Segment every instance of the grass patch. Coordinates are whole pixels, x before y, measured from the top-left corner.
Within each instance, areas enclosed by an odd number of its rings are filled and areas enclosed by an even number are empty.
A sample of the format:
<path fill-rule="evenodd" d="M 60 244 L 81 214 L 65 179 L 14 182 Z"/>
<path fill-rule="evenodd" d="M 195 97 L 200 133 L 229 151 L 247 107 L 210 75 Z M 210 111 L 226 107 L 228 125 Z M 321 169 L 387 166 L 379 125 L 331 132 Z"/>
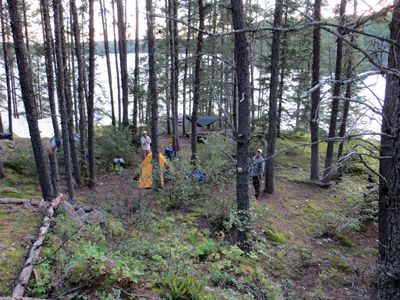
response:
<path fill-rule="evenodd" d="M 290 239 L 290 234 L 288 233 L 278 231 L 270 227 L 266 228 L 265 228 L 263 232 L 264 232 L 265 236 L 271 241 L 278 244 L 287 244 L 289 239 Z"/>

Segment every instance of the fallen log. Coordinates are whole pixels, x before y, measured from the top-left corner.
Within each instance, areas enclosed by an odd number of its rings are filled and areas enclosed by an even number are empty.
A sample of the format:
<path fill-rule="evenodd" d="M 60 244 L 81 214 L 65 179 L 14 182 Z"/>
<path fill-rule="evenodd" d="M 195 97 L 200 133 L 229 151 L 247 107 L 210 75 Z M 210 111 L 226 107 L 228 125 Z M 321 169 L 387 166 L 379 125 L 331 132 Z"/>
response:
<path fill-rule="evenodd" d="M 11 198 L 0 198 L 0 204 L 17 204 L 19 205 L 30 204 L 34 206 L 39 206 L 42 201 L 36 200 L 25 199 Z"/>
<path fill-rule="evenodd" d="M 19 277 L 16 282 L 12 295 L 12 297 L 18 299 L 22 298 L 24 294 L 25 288 L 28 283 L 35 263 L 39 257 L 40 252 L 42 246 L 44 242 L 45 236 L 49 230 L 55 211 L 60 204 L 62 200 L 62 194 L 53 199 L 48 207 L 42 222 L 42 226 L 40 227 L 38 236 L 36 240 L 33 244 L 30 250 L 29 255 L 22 269 Z"/>

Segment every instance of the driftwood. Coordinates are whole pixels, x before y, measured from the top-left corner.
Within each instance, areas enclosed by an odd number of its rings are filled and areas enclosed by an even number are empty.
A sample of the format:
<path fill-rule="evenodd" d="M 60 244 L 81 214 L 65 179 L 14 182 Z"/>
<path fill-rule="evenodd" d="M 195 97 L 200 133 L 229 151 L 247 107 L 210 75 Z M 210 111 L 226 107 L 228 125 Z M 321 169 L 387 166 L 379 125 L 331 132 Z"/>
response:
<path fill-rule="evenodd" d="M 28 283 L 33 269 L 33 267 L 39 256 L 42 246 L 44 242 L 45 236 L 49 230 L 55 211 L 60 204 L 62 200 L 62 195 L 57 196 L 59 197 L 54 198 L 48 207 L 45 215 L 42 222 L 42 226 L 40 227 L 38 236 L 36 240 L 33 244 L 30 250 L 29 255 L 22 269 L 19 277 L 16 282 L 12 295 L 13 298 L 21 299 L 24 295 L 25 287 Z"/>
<path fill-rule="evenodd" d="M 35 206 L 39 206 L 42 201 L 26 199 L 8 198 L 0 198 L 0 204 L 17 204 L 21 205 L 28 204 Z M 1 300 L 1 297 L 0 299 Z"/>

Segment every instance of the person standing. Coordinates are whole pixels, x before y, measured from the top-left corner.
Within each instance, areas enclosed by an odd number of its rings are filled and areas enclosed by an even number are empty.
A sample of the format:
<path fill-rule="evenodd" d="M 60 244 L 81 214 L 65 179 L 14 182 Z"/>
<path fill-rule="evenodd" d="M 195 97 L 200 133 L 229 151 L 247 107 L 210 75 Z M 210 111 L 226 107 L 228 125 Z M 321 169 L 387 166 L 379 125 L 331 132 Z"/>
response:
<path fill-rule="evenodd" d="M 147 135 L 147 131 L 143 131 L 143 133 L 140 140 L 141 144 L 141 146 L 143 153 L 143 161 L 150 152 L 150 150 L 151 138 Z"/>
<path fill-rule="evenodd" d="M 262 156 L 262 149 L 257 149 L 255 156 L 252 158 L 250 170 L 250 177 L 252 177 L 253 186 L 255 191 L 254 195 L 253 195 L 257 200 L 260 196 L 261 178 L 264 172 L 265 165 L 265 161 L 263 157 Z"/>

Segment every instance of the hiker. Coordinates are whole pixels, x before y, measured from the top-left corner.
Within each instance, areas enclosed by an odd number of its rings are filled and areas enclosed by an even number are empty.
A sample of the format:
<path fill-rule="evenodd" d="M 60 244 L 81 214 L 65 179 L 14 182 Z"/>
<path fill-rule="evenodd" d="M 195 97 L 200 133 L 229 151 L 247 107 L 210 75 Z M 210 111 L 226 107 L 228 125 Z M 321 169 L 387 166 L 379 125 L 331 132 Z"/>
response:
<path fill-rule="evenodd" d="M 255 191 L 253 195 L 257 200 L 260 196 L 260 192 L 261 178 L 264 172 L 265 162 L 263 157 L 262 156 L 262 149 L 257 149 L 255 156 L 252 159 L 250 169 L 250 177 L 252 177 L 253 186 Z"/>
<path fill-rule="evenodd" d="M 143 161 L 150 152 L 150 150 L 151 138 L 147 135 L 147 131 L 143 131 L 143 133 L 140 139 L 142 151 L 143 151 Z"/>

